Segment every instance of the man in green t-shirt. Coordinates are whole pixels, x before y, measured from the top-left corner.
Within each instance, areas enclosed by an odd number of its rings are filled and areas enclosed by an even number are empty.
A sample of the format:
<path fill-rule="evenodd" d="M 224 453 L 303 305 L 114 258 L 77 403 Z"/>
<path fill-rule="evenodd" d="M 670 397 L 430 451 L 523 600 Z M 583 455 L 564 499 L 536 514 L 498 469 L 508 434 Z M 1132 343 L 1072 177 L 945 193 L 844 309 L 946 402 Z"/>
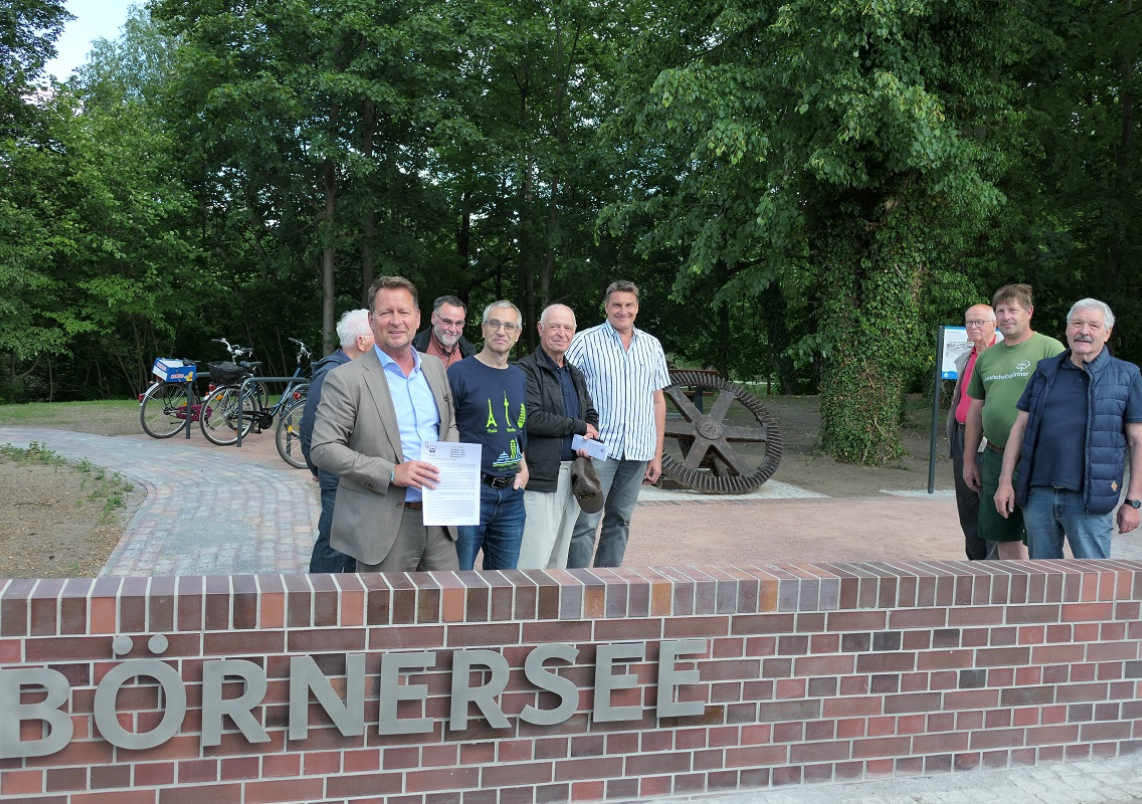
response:
<path fill-rule="evenodd" d="M 1033 310 L 1031 285 L 1014 284 L 1001 287 L 993 296 L 997 324 L 1004 337 L 1002 342 L 979 355 L 967 392 L 972 399 L 965 422 L 964 479 L 969 487 L 982 492 L 979 520 L 979 537 L 997 543 L 999 559 L 1027 559 L 1022 512 L 1017 508 L 1006 520 L 999 515 L 993 503 L 1002 467 L 1004 447 L 1019 411 L 1016 406 L 1028 381 L 1040 360 L 1063 353 L 1065 347 L 1055 339 L 1032 331 L 1030 324 Z M 987 447 L 977 462 L 977 451 L 983 437 Z"/>

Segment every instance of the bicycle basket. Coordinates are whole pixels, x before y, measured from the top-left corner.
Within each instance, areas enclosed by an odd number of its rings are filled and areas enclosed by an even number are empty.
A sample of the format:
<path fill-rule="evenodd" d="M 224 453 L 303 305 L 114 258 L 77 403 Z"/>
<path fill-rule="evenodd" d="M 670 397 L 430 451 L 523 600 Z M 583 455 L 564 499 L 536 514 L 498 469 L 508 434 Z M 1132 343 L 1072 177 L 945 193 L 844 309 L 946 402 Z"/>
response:
<path fill-rule="evenodd" d="M 211 382 L 217 385 L 235 385 L 240 384 L 245 377 L 251 373 L 246 369 L 231 362 L 225 361 L 223 362 L 213 362 L 209 363 L 210 377 Z"/>

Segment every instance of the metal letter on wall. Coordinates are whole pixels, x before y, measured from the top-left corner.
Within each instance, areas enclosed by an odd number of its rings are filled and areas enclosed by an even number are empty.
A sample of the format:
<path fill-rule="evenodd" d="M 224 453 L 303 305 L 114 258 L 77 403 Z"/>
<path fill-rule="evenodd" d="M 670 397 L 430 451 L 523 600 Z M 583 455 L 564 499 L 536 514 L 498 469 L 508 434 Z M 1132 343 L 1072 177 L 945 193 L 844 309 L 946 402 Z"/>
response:
<path fill-rule="evenodd" d="M 612 670 L 614 662 L 622 659 L 641 660 L 645 658 L 645 643 L 615 643 L 598 645 L 596 656 L 594 722 L 612 722 L 638 720 L 642 713 L 640 705 L 615 706 L 611 705 L 611 692 L 621 689 L 631 689 L 637 687 L 637 676 L 631 673 L 613 674 Z"/>
<path fill-rule="evenodd" d="M 397 710 L 400 701 L 427 701 L 427 684 L 400 684 L 400 671 L 407 669 L 427 670 L 433 667 L 436 661 L 436 652 L 414 652 L 401 654 L 386 653 L 382 658 L 379 685 L 380 704 L 379 709 L 378 730 L 381 735 L 430 733 L 433 727 L 431 719 L 425 717 L 417 718 L 399 718 Z"/>
<path fill-rule="evenodd" d="M 333 688 L 328 677 L 321 671 L 312 657 L 308 655 L 290 657 L 289 730 L 288 736 L 290 740 L 303 740 L 307 737 L 309 728 L 309 692 L 313 692 L 318 702 L 329 716 L 343 736 L 361 736 L 364 732 L 365 654 L 361 653 L 345 654 L 346 672 L 346 698 L 343 703 Z"/>
<path fill-rule="evenodd" d="M 157 659 L 134 659 L 115 666 L 101 679 L 95 691 L 94 704 L 95 723 L 105 740 L 120 748 L 138 750 L 156 747 L 170 739 L 180 730 L 186 711 L 186 691 L 181 677 L 173 667 Z M 122 726 L 117 716 L 116 705 L 119 690 L 126 681 L 140 676 L 148 676 L 158 681 L 163 691 L 163 716 L 158 726 L 148 732 L 137 733 L 129 731 Z"/>
<path fill-rule="evenodd" d="M 486 721 L 494 728 L 505 729 L 511 726 L 495 699 L 506 687 L 510 673 L 507 660 L 500 653 L 490 650 L 479 650 L 473 649 L 456 651 L 453 655 L 451 703 L 449 728 L 454 731 L 462 731 L 467 728 L 469 703 L 475 703 Z M 469 682 L 473 665 L 481 665 L 491 670 L 491 677 L 486 684 L 473 688 Z"/>
<path fill-rule="evenodd" d="M 579 650 L 567 644 L 552 643 L 538 646 L 529 653 L 525 661 L 525 675 L 530 683 L 559 697 L 561 703 L 555 709 L 543 710 L 529 704 L 520 713 L 520 719 L 531 724 L 544 726 L 562 724 L 573 715 L 579 702 L 579 692 L 574 682 L 542 667 L 546 659 L 559 659 L 568 664 L 572 664 L 578 656 Z"/>
<path fill-rule="evenodd" d="M 657 702 L 657 714 L 658 718 L 702 715 L 705 711 L 705 701 L 684 701 L 676 700 L 675 691 L 683 685 L 699 684 L 700 674 L 696 668 L 684 671 L 677 670 L 676 663 L 680 655 L 704 655 L 708 648 L 707 640 L 697 638 L 663 642 L 660 647 Z"/>
<path fill-rule="evenodd" d="M 65 748 L 73 736 L 73 724 L 69 714 L 60 708 L 69 702 L 70 690 L 68 679 L 61 672 L 47 668 L 21 669 L 0 669 L 0 759 L 37 757 L 51 755 Z M 29 721 L 41 721 L 47 725 L 49 734 L 41 739 L 20 741 L 21 724 Z M 22 689 L 46 690 L 45 699 L 34 703 L 21 704 Z"/>
<path fill-rule="evenodd" d="M 270 738 L 251 710 L 263 701 L 267 688 L 266 674 L 262 667 L 248 660 L 219 660 L 205 662 L 202 666 L 202 727 L 201 746 L 221 745 L 222 719 L 227 714 L 249 742 L 254 743 L 268 742 Z M 242 694 L 235 698 L 225 699 L 221 696 L 223 683 L 227 676 L 242 678 L 245 688 Z"/>

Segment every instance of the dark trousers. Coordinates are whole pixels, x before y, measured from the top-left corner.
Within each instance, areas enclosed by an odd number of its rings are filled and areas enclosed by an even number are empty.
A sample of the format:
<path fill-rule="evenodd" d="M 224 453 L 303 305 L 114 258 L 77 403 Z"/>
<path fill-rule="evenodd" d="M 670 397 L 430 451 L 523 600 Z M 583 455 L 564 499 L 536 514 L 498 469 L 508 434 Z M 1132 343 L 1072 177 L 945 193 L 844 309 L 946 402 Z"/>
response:
<path fill-rule="evenodd" d="M 978 536 L 978 520 L 981 501 L 980 494 L 970 489 L 963 479 L 963 461 L 965 429 L 961 424 L 956 428 L 952 450 L 954 479 L 960 525 L 965 537 L 965 550 L 968 560 L 996 559 L 998 556 L 996 543 L 987 541 Z"/>
<path fill-rule="evenodd" d="M 330 544 L 330 536 L 337 488 L 321 488 L 321 512 L 318 525 L 318 534 L 311 557 L 309 573 L 353 573 L 356 569 L 356 560 L 337 551 Z"/>

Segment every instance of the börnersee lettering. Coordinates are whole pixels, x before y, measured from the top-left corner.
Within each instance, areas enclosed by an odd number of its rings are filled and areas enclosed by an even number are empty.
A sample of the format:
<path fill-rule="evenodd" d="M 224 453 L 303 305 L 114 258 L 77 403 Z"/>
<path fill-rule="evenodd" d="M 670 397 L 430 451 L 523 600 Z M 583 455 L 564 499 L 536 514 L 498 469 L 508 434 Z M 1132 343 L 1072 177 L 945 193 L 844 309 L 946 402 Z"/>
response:
<path fill-rule="evenodd" d="M 426 684 L 402 683 L 402 676 L 437 669 L 438 651 L 344 653 L 346 695 L 342 697 L 311 655 L 291 655 L 288 684 L 288 739 L 303 742 L 309 733 L 311 703 L 315 700 L 343 737 L 360 737 L 369 726 L 381 735 L 423 734 L 433 731 L 434 719 L 397 714 L 403 702 L 428 702 L 429 692 Z M 187 685 L 174 666 L 157 658 L 128 659 L 110 669 L 95 686 L 93 713 L 98 736 L 118 748 L 138 750 L 158 747 L 180 733 L 187 710 Z M 74 733 L 71 683 L 66 675 L 49 667 L 0 668 L 0 759 L 48 756 L 70 744 Z M 250 744 L 271 740 L 254 710 L 263 703 L 269 685 L 265 667 L 246 659 L 206 659 L 201 666 L 201 746 L 220 745 L 226 717 Z M 511 724 L 497 700 L 509 684 L 509 661 L 498 651 L 487 649 L 453 650 L 447 728 L 455 733 L 468 730 L 473 707 L 492 728 L 509 728 Z M 535 726 L 553 726 L 567 721 L 578 709 L 580 692 L 575 683 L 557 672 L 558 666 L 575 664 L 580 650 L 569 644 L 555 643 L 536 646 L 525 656 L 524 676 L 535 689 L 553 694 L 558 702 L 553 708 L 523 707 L 517 719 Z M 622 663 L 646 661 L 646 642 L 623 642 L 596 645 L 592 720 L 597 723 L 639 720 L 643 715 L 642 706 L 613 704 L 612 693 L 639 687 L 637 675 L 622 671 Z M 679 690 L 700 682 L 698 667 L 679 669 L 680 657 L 704 655 L 709 647 L 705 639 L 680 639 L 660 642 L 655 713 L 658 718 L 702 715 L 706 702 L 680 699 Z M 161 688 L 159 724 L 147 731 L 133 731 L 123 726 L 117 704 L 121 687 L 137 679 L 149 679 Z M 366 693 L 375 684 L 380 699 L 377 722 L 365 724 Z M 20 739 L 24 723 L 42 723 L 42 739 Z M 152 654 L 163 654 L 169 643 L 163 635 L 153 635 L 147 645 Z M 133 647 L 131 637 L 118 636 L 112 645 L 116 654 L 125 654 Z M 223 687 L 241 686 L 240 694 L 224 698 Z M 367 673 L 367 663 L 380 655 L 376 673 Z M 471 684 L 475 670 L 483 683 Z"/>

